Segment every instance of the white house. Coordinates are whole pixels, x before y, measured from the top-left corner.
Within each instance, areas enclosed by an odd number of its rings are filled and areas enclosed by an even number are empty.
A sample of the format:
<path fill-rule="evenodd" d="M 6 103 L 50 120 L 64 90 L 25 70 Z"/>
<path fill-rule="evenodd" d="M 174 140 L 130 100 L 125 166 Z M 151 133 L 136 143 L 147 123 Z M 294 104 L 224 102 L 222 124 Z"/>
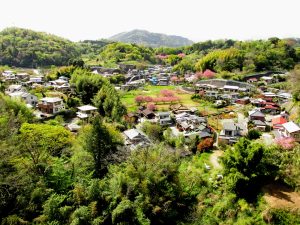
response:
<path fill-rule="evenodd" d="M 24 87 L 22 85 L 18 85 L 14 84 L 15 85 L 11 85 L 7 88 L 6 93 L 7 94 L 15 92 L 18 92 L 25 91 Z"/>
<path fill-rule="evenodd" d="M 97 110 L 97 108 L 93 106 L 89 105 L 83 105 L 85 106 L 76 107 L 78 108 L 77 117 L 79 117 L 81 119 L 85 119 L 93 115 Z"/>
<path fill-rule="evenodd" d="M 37 104 L 38 100 L 37 96 L 31 94 L 27 92 L 25 92 L 19 91 L 21 92 L 17 92 L 9 93 L 9 96 L 12 98 L 14 98 L 22 100 L 28 104 L 32 106 L 35 106 Z"/>
<path fill-rule="evenodd" d="M 290 137 L 294 138 L 297 142 L 300 142 L 300 127 L 295 123 L 291 121 L 283 124 L 282 125 L 283 128 L 282 133 L 283 137 Z"/>
<path fill-rule="evenodd" d="M 38 109 L 44 113 L 53 114 L 57 113 L 65 109 L 65 107 L 62 99 L 57 97 L 44 97 L 46 98 L 42 98 L 38 104 Z"/>

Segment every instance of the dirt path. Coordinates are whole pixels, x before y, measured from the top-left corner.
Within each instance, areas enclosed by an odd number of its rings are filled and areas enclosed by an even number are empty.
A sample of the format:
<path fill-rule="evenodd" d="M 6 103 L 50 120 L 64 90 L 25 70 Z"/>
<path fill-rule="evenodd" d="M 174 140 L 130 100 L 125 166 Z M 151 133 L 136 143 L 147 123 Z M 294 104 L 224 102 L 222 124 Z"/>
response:
<path fill-rule="evenodd" d="M 223 155 L 223 151 L 219 150 L 215 150 L 210 157 L 210 162 L 216 170 L 217 169 L 221 169 L 222 167 L 218 161 L 218 158 Z"/>
<path fill-rule="evenodd" d="M 269 206 L 273 208 L 288 208 L 293 210 L 296 209 L 300 209 L 300 194 L 285 186 L 280 184 L 269 184 L 264 187 L 263 190 L 265 194 L 264 197 Z"/>

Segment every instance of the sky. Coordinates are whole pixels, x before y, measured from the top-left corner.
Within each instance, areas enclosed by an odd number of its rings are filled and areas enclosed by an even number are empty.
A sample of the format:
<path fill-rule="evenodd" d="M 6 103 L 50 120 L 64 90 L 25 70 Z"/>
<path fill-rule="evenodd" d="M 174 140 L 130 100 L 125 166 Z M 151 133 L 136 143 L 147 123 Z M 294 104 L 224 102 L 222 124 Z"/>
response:
<path fill-rule="evenodd" d="M 135 29 L 144 29 L 152 32 L 183 36 L 195 41 L 223 39 L 247 40 L 256 39 L 264 39 L 275 36 L 280 38 L 291 37 L 300 37 L 299 23 L 300 19 L 298 15 L 300 0 L 1 0 L 0 5 L 1 9 L 0 16 L 0 30 L 13 26 L 51 33 L 74 41 L 107 38 L 118 33 Z"/>

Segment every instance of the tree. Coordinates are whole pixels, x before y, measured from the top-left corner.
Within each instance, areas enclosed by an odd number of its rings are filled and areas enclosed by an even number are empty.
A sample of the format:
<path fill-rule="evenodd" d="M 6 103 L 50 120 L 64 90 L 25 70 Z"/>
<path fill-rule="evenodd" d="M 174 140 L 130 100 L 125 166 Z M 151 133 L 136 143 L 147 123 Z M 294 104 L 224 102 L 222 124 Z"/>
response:
<path fill-rule="evenodd" d="M 96 95 L 93 100 L 94 105 L 98 108 L 99 113 L 104 117 L 106 117 L 110 118 L 114 121 L 120 121 L 125 114 L 127 113 L 127 109 L 126 108 L 121 101 L 119 96 L 114 87 L 110 84 L 104 84 L 100 90 Z"/>
<path fill-rule="evenodd" d="M 255 129 L 252 129 L 248 131 L 247 138 L 250 140 L 255 140 L 260 138 L 261 134 L 261 132 Z"/>
<path fill-rule="evenodd" d="M 94 119 L 90 128 L 84 136 L 83 149 L 92 154 L 94 162 L 94 178 L 102 178 L 107 171 L 107 167 L 110 161 L 112 161 L 111 157 L 113 153 L 117 151 L 117 146 L 122 143 L 116 142 L 107 128 L 103 123 L 100 117 L 96 116 Z"/>
<path fill-rule="evenodd" d="M 162 139 L 163 131 L 162 127 L 161 126 L 157 124 L 153 124 L 149 122 L 144 122 L 142 125 L 142 131 L 146 133 L 150 139 L 155 140 L 160 140 Z"/>
<path fill-rule="evenodd" d="M 213 138 L 206 138 L 202 140 L 201 140 L 199 144 L 197 145 L 197 149 L 199 152 L 203 152 L 209 150 L 211 150 L 213 148 L 213 144 L 214 142 Z"/>
<path fill-rule="evenodd" d="M 226 183 L 229 189 L 236 193 L 240 197 L 247 198 L 245 199 L 252 200 L 256 197 L 256 195 L 263 184 L 269 180 L 276 172 L 276 168 L 269 164 L 264 155 L 264 147 L 260 144 L 252 142 L 244 138 L 240 138 L 233 148 L 229 148 L 226 150 L 222 160 L 224 166 L 224 170 L 226 177 Z"/>

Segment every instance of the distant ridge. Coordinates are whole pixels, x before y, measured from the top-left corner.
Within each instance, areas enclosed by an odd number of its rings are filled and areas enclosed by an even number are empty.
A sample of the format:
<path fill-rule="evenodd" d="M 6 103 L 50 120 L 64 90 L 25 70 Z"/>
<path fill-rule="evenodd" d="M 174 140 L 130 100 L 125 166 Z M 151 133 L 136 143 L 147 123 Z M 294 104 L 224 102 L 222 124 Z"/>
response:
<path fill-rule="evenodd" d="M 169 35 L 157 33 L 153 33 L 145 30 L 140 30 L 136 29 L 128 32 L 123 32 L 115 35 L 109 38 L 110 40 L 128 43 L 132 43 L 140 45 L 148 46 L 153 47 L 176 47 L 187 46 L 193 44 L 193 41 L 183 37 L 174 35 Z"/>

